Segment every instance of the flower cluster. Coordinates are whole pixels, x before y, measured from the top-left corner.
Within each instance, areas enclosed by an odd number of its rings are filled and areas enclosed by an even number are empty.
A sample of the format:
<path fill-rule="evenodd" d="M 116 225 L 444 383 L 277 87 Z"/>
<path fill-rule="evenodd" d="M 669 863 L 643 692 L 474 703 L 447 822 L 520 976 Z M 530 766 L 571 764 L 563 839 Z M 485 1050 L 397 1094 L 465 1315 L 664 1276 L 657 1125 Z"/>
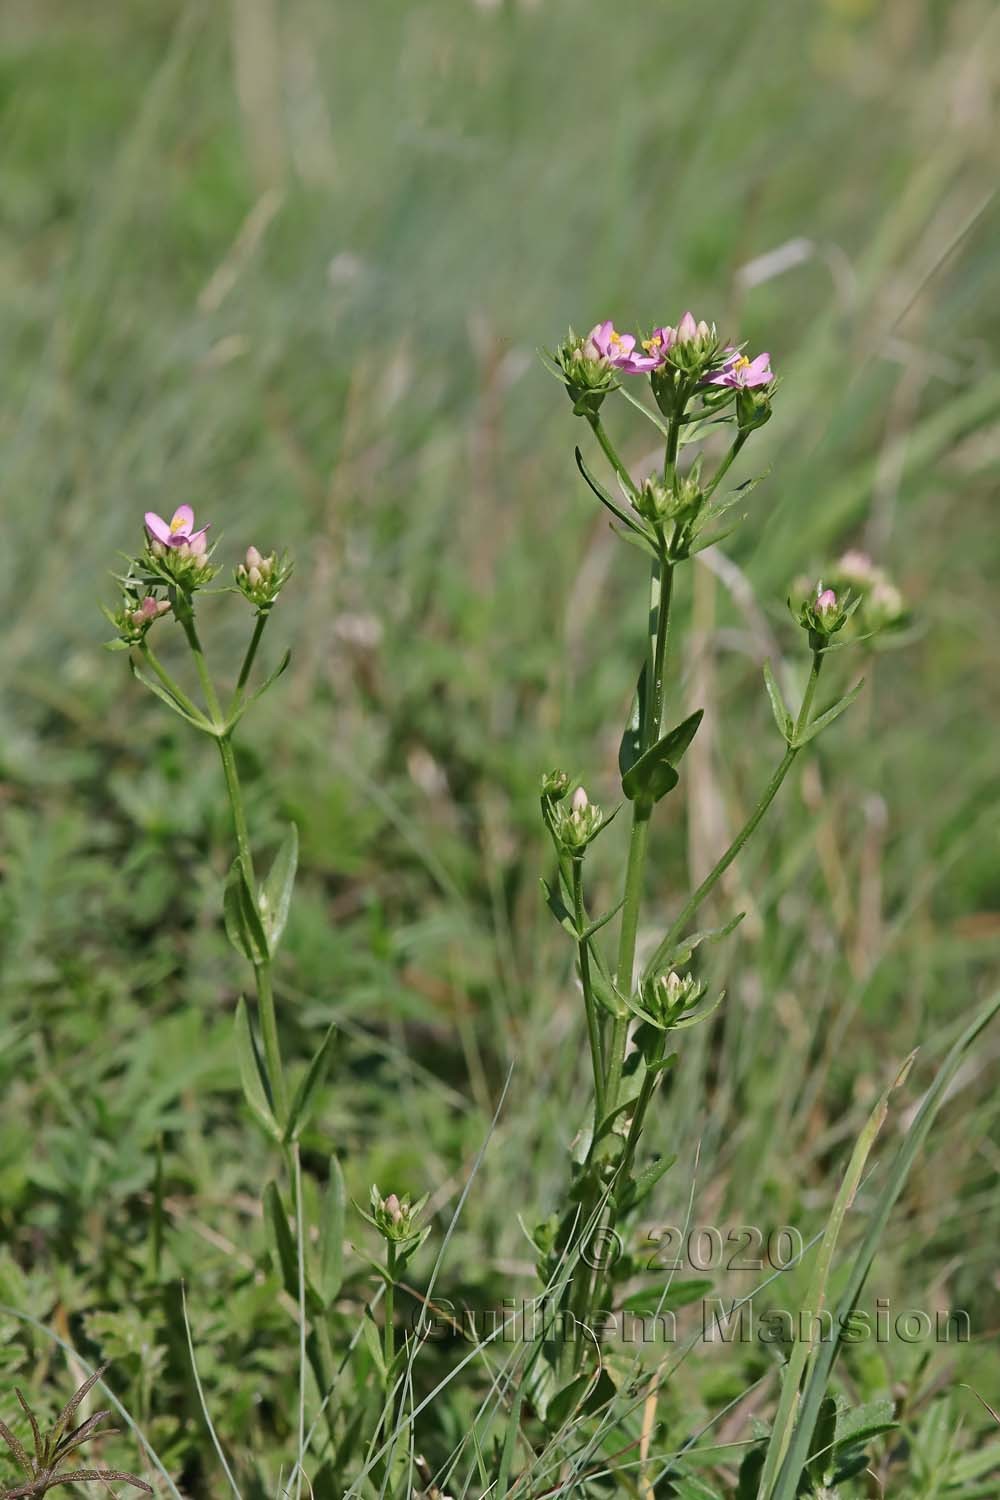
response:
<path fill-rule="evenodd" d="M 159 581 L 189 594 L 211 580 L 218 570 L 212 566 L 207 537 L 209 525 L 196 529 L 193 508 L 185 503 L 176 509 L 169 523 L 153 511 L 145 512 L 146 547 L 141 560 L 144 567 Z"/>
<path fill-rule="evenodd" d="M 291 573 L 293 566 L 283 557 L 279 560 L 275 552 L 263 556 L 252 544 L 247 550 L 244 562 L 238 564 L 235 570 L 236 586 L 248 601 L 262 611 L 270 609 Z"/>

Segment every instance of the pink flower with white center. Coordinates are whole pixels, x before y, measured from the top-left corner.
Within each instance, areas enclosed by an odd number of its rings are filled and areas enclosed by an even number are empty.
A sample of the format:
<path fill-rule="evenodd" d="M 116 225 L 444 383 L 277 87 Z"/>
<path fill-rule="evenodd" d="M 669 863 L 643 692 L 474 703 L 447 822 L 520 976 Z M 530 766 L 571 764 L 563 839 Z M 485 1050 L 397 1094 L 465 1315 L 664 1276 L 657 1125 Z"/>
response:
<path fill-rule="evenodd" d="M 207 546 L 206 535 L 208 529 L 207 525 L 199 530 L 194 531 L 194 513 L 192 507 L 185 504 L 177 508 L 169 523 L 152 511 L 145 513 L 144 521 L 149 536 L 164 547 L 177 548 L 187 545 L 194 555 L 204 554 Z"/>
<path fill-rule="evenodd" d="M 629 333 L 618 333 L 610 319 L 592 328 L 585 342 L 584 349 L 586 353 L 591 345 L 598 357 L 604 359 L 615 368 L 627 373 L 640 373 L 654 368 L 658 361 L 654 358 L 637 353 L 635 336 Z"/>
<path fill-rule="evenodd" d="M 750 389 L 772 383 L 774 377 L 770 365 L 770 357 L 768 353 L 763 353 L 751 361 L 746 356 L 733 352 L 733 358 L 717 373 L 708 377 L 705 383 L 737 389 Z"/>

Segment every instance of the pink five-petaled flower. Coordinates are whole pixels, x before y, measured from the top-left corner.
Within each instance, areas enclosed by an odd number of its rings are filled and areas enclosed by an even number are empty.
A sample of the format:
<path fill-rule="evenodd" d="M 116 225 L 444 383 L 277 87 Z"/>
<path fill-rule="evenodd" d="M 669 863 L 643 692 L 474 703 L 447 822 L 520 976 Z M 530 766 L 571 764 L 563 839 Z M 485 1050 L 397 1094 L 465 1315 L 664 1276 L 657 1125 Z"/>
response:
<path fill-rule="evenodd" d="M 599 357 L 604 359 L 615 368 L 627 373 L 640 373 L 653 369 L 658 362 L 656 358 L 636 352 L 636 338 L 633 334 L 616 332 L 612 320 L 607 320 L 593 328 L 584 343 L 593 347 Z"/>
<path fill-rule="evenodd" d="M 169 523 L 154 512 L 146 512 L 144 518 L 145 526 L 151 538 L 166 547 L 176 548 L 186 544 L 194 554 L 204 553 L 207 545 L 205 538 L 208 529 L 207 525 L 198 531 L 194 530 L 194 512 L 190 505 L 184 504 L 177 508 Z"/>
<path fill-rule="evenodd" d="M 706 383 L 738 389 L 747 389 L 770 384 L 774 377 L 769 364 L 770 357 L 768 353 L 763 353 L 751 361 L 745 356 L 734 351 L 732 356 L 724 367 L 714 375 L 708 377 Z"/>

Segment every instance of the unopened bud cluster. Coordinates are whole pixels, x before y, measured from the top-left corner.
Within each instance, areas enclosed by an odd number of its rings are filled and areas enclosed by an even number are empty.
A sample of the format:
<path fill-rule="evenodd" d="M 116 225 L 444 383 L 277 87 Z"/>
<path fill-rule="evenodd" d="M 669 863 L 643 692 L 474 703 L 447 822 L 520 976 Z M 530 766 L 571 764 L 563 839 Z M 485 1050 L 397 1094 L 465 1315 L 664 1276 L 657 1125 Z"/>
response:
<path fill-rule="evenodd" d="M 705 993 L 705 985 L 690 975 L 681 975 L 672 969 L 644 983 L 641 994 L 643 1012 L 648 1022 L 658 1030 L 668 1030 L 693 1008 Z"/>
<path fill-rule="evenodd" d="M 808 631 L 810 648 L 815 652 L 823 650 L 835 634 L 841 630 L 858 606 L 859 598 L 848 595 L 838 596 L 834 589 L 824 586 L 821 580 L 817 585 L 815 591 L 793 612 L 801 626 Z"/>
<path fill-rule="evenodd" d="M 291 573 L 291 567 L 283 557 L 280 562 L 275 552 L 263 556 L 256 547 L 251 545 L 247 550 L 244 561 L 237 565 L 235 572 L 235 584 L 251 604 L 262 610 L 271 607 Z"/>
<path fill-rule="evenodd" d="M 557 837 L 564 850 L 571 855 L 580 855 L 600 831 L 605 821 L 604 813 L 600 806 L 589 801 L 586 791 L 582 786 L 578 786 L 569 800 L 568 806 L 565 802 L 557 809 L 554 825 Z"/>
<path fill-rule="evenodd" d="M 140 644 L 153 624 L 172 609 L 169 602 L 152 594 L 141 595 L 126 586 L 118 611 L 104 611 L 115 628 L 120 641 L 130 646 Z"/>
<path fill-rule="evenodd" d="M 365 1215 L 386 1241 L 399 1245 L 404 1245 L 419 1237 L 418 1217 L 427 1200 L 426 1195 L 413 1204 L 408 1197 L 400 1198 L 393 1192 L 383 1198 L 376 1184 L 372 1184 L 370 1191 L 371 1214 Z"/>

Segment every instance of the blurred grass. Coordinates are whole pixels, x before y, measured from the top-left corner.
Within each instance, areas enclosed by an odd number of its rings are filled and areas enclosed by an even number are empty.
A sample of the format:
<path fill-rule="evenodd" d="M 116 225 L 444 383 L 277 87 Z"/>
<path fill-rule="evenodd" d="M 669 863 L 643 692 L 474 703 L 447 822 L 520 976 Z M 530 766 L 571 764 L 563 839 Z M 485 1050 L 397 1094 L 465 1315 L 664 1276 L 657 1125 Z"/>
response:
<path fill-rule="evenodd" d="M 108 570 L 136 543 L 141 512 L 191 501 L 234 556 L 249 542 L 293 550 L 298 570 L 271 631 L 296 645 L 293 666 L 240 743 L 258 839 L 276 844 L 283 817 L 301 822 L 304 875 L 280 980 L 289 1046 L 302 1058 L 331 1016 L 345 1032 L 343 1063 L 310 1149 L 341 1152 L 355 1197 L 373 1177 L 452 1199 L 514 1058 L 513 1095 L 452 1248 L 454 1283 L 487 1300 L 529 1260 L 511 1205 L 541 1218 L 559 1187 L 586 1073 L 568 958 L 538 899 L 537 774 L 559 760 L 611 798 L 615 748 L 642 635 L 640 568 L 593 512 L 571 461 L 579 431 L 534 350 L 606 314 L 625 324 L 675 318 L 687 304 L 770 353 L 784 384 L 753 464 L 771 469 L 720 575 L 698 566 L 679 607 L 698 644 L 677 694 L 708 708 L 687 781 L 656 839 L 649 940 L 778 758 L 759 676 L 761 655 L 797 648 L 780 602 L 792 577 L 859 543 L 899 576 L 923 626 L 916 641 L 872 663 L 864 701 L 826 741 L 725 893 L 749 917 L 725 963 L 730 1002 L 709 1036 L 692 1035 L 663 1123 L 686 1165 L 660 1189 L 659 1222 L 681 1213 L 698 1139 L 698 1222 L 822 1223 L 834 1170 L 892 1064 L 923 1042 L 922 1082 L 995 972 L 1000 938 L 996 669 L 1000 412 L 996 10 L 975 0 L 744 6 L 543 0 L 534 5 L 384 0 L 376 7 L 236 0 L 226 9 L 148 0 L 99 8 L 11 1 L 0 16 L 0 299 L 6 375 L 0 422 L 7 648 L 0 664 L 2 770 L 0 1296 L 99 1345 L 98 1313 L 129 1304 L 154 1327 L 165 1394 L 141 1394 L 194 1486 L 202 1460 L 175 1330 L 146 1280 L 155 1141 L 163 1138 L 171 1215 L 167 1267 L 188 1274 L 206 1381 L 244 1463 L 256 1418 L 240 1372 L 252 1356 L 265 1383 L 293 1367 L 255 1229 L 238 1299 L 229 1290 L 266 1154 L 246 1141 L 228 1037 L 239 976 L 217 930 L 228 830 L 210 749 L 175 731 L 101 647 Z M 995 1041 L 988 1038 L 937 1131 L 887 1240 L 879 1285 L 913 1304 L 968 1305 L 981 1338 L 997 1325 Z M 221 603 L 206 627 L 215 661 L 232 660 L 239 612 Z M 935 1357 L 973 1384 L 985 1358 L 977 1343 Z M 622 418 L 622 445 L 639 462 L 648 438 Z M 28 1342 L 19 1356 L 41 1381 L 49 1355 Z M 905 1347 L 884 1382 L 908 1373 Z"/>

